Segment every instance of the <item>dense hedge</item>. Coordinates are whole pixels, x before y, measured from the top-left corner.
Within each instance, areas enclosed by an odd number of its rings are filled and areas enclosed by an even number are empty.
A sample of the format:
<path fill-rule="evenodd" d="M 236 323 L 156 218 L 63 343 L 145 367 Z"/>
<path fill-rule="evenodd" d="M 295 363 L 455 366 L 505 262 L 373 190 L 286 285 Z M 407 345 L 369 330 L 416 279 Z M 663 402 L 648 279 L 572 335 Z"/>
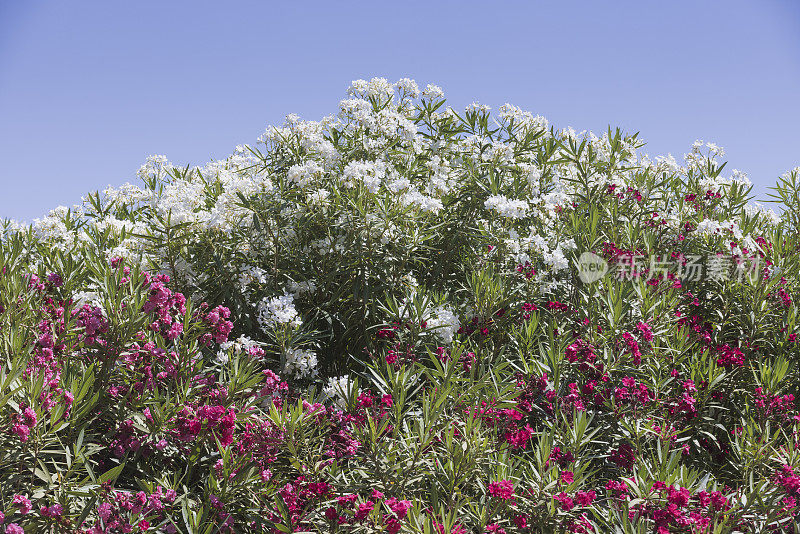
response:
<path fill-rule="evenodd" d="M 741 172 L 726 172 L 721 148 L 697 141 L 684 161 L 644 156 L 638 136 L 610 130 L 602 136 L 552 128 L 545 119 L 506 104 L 495 113 L 477 103 L 460 112 L 446 106 L 441 88 L 377 79 L 354 82 L 337 115 L 313 123 L 294 116 L 226 159 L 199 167 L 175 167 L 157 155 L 139 170 L 140 183 L 90 194 L 79 207 L 59 208 L 28 226 L 4 222 L 0 258 L 0 514 L 5 532 L 421 532 L 427 533 L 508 532 L 794 532 L 800 508 L 798 387 L 797 289 L 800 192 L 797 168 L 781 178 L 775 190 L 781 216 L 750 202 L 750 184 Z"/>

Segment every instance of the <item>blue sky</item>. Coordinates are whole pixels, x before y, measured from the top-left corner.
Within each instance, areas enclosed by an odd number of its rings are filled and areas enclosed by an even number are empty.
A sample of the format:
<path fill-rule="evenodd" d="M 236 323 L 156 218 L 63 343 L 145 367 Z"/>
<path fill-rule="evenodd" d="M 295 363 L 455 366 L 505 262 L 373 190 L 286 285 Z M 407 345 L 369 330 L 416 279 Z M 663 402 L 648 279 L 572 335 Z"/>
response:
<path fill-rule="evenodd" d="M 0 216 L 29 221 L 58 205 L 73 205 L 88 191 L 136 180 L 135 172 L 149 154 L 166 154 L 174 163 L 195 164 L 226 156 L 236 144 L 254 142 L 268 124 L 280 124 L 288 112 L 312 120 L 334 112 L 351 79 L 381 76 L 394 80 L 405 76 L 442 86 L 452 106 L 460 107 L 475 100 L 497 108 L 506 101 L 547 117 L 553 124 L 602 132 L 609 124 L 640 132 L 651 155 L 670 153 L 680 158 L 697 138 L 723 145 L 730 167 L 747 172 L 762 197 L 780 174 L 800 163 L 800 4 L 797 0 L 485 2 L 223 2 L 139 1 L 135 2 L 0 0 Z"/>

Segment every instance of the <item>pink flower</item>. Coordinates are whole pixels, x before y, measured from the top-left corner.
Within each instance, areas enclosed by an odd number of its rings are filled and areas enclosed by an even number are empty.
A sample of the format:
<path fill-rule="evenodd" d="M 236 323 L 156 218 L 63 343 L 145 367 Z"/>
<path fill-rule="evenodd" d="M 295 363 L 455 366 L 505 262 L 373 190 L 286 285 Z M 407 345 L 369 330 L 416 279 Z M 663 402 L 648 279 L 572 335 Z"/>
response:
<path fill-rule="evenodd" d="M 108 520 L 112 513 L 112 506 L 108 503 L 102 503 L 97 509 L 98 516 L 105 522 Z"/>
<path fill-rule="evenodd" d="M 353 519 L 359 520 L 367 519 L 366 518 L 372 511 L 374 507 L 374 503 L 371 501 L 365 501 L 367 502 L 359 503 L 357 511 Z"/>
<path fill-rule="evenodd" d="M 569 484 L 573 483 L 574 479 L 574 477 L 573 472 L 569 471 L 562 471 L 560 477 L 561 482 L 565 484 Z"/>
<path fill-rule="evenodd" d="M 399 519 L 405 518 L 408 512 L 413 506 L 411 502 L 407 500 L 398 501 L 398 500 L 394 498 L 386 499 L 386 504 Z"/>
<path fill-rule="evenodd" d="M 649 342 L 653 341 L 653 335 L 650 326 L 646 323 L 640 321 L 637 325 L 637 329 L 641 332 L 642 337 L 645 341 Z"/>
<path fill-rule="evenodd" d="M 564 491 L 552 497 L 561 504 L 561 508 L 566 511 L 568 511 L 574 508 L 574 503 L 573 499 L 568 496 Z"/>
<path fill-rule="evenodd" d="M 225 506 L 223 504 L 215 495 L 211 494 L 209 498 L 210 503 L 214 508 L 221 509 Z"/>
<path fill-rule="evenodd" d="M 59 504 L 55 504 L 49 507 L 41 506 L 40 511 L 41 515 L 45 517 L 56 518 L 60 517 L 63 513 L 63 507 Z"/>
<path fill-rule="evenodd" d="M 26 407 L 23 412 L 23 416 L 25 419 L 25 424 L 30 427 L 36 426 L 37 422 L 37 417 L 35 411 L 29 407 Z"/>
<path fill-rule="evenodd" d="M 690 499 L 691 495 L 688 489 L 684 488 L 676 488 L 670 485 L 667 490 L 668 493 L 667 498 L 670 503 L 675 505 L 679 508 L 685 507 L 688 503 Z"/>
<path fill-rule="evenodd" d="M 30 431 L 29 427 L 25 425 L 20 423 L 13 424 L 12 430 L 20 439 L 24 444 L 29 438 Z"/>
<path fill-rule="evenodd" d="M 334 507 L 328 507 L 325 512 L 325 516 L 328 521 L 335 521 L 339 519 L 339 516 Z"/>
<path fill-rule="evenodd" d="M 348 506 L 352 503 L 358 498 L 357 494 L 350 494 L 337 497 L 337 503 L 341 506 Z"/>
<path fill-rule="evenodd" d="M 590 506 L 595 498 L 597 492 L 593 491 L 584 492 L 586 491 L 578 491 L 575 496 L 575 500 L 579 506 Z"/>
<path fill-rule="evenodd" d="M 25 534 L 23 529 L 18 525 L 15 523 L 10 523 L 6 528 L 6 534 Z"/>
<path fill-rule="evenodd" d="M 32 506 L 31 502 L 28 498 L 24 496 L 19 494 L 15 494 L 11 502 L 18 507 L 21 514 L 24 515 L 28 514 L 32 510 Z"/>
<path fill-rule="evenodd" d="M 490 483 L 488 489 L 489 494 L 494 497 L 504 500 L 509 500 L 514 498 L 514 488 L 513 483 L 509 480 L 500 480 L 502 481 Z"/>

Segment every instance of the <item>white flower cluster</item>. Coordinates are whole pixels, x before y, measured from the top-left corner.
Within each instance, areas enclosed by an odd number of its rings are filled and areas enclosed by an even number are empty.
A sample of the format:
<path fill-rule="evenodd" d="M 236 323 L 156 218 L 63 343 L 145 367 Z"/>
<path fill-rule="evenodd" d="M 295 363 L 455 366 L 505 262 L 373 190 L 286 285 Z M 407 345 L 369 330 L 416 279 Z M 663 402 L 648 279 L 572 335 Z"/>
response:
<path fill-rule="evenodd" d="M 723 230 L 729 231 L 732 236 L 737 239 L 741 239 L 743 234 L 737 222 L 733 221 L 718 221 L 706 218 L 698 224 L 695 232 L 699 235 L 705 236 L 716 235 L 722 235 Z"/>
<path fill-rule="evenodd" d="M 232 351 L 236 354 L 244 354 L 249 352 L 252 348 L 261 346 L 259 342 L 254 341 L 245 335 L 241 335 L 239 338 L 221 343 L 217 354 L 215 360 L 217 363 L 224 364 L 228 362 L 229 358 L 229 352 Z"/>
<path fill-rule="evenodd" d="M 355 187 L 361 182 L 371 193 L 376 194 L 386 177 L 389 170 L 387 165 L 384 161 L 378 160 L 376 161 L 353 161 L 348 163 L 344 169 L 342 175 L 345 185 L 351 187 Z"/>
<path fill-rule="evenodd" d="M 484 205 L 486 209 L 497 212 L 500 216 L 513 219 L 520 219 L 525 217 L 528 213 L 529 206 L 527 202 L 523 200 L 519 200 L 509 199 L 502 195 L 492 195 L 485 201 Z"/>
<path fill-rule="evenodd" d="M 299 282 L 290 281 L 287 285 L 288 291 L 296 298 L 303 294 L 309 294 L 313 293 L 318 289 L 315 283 L 311 281 L 307 281 Z"/>
<path fill-rule="evenodd" d="M 454 313 L 452 309 L 445 305 L 434 308 L 426 319 L 428 329 L 432 329 L 433 332 L 443 343 L 448 344 L 452 343 L 454 336 L 461 326 L 461 323 L 458 316 Z"/>
<path fill-rule="evenodd" d="M 100 299 L 98 290 L 89 289 L 89 290 L 79 291 L 72 296 L 74 306 L 78 308 L 88 304 L 102 309 L 103 305 Z"/>
<path fill-rule="evenodd" d="M 393 95 L 395 87 L 384 78 L 374 77 L 369 82 L 363 79 L 353 80 L 350 86 L 347 90 L 347 93 L 353 96 L 382 99 L 389 98 Z"/>
<path fill-rule="evenodd" d="M 333 122 L 332 117 L 326 117 L 319 121 L 304 121 L 294 114 L 286 115 L 286 121 L 282 127 L 269 126 L 265 132 L 259 138 L 259 142 L 264 143 L 269 148 L 278 148 L 287 144 L 298 144 L 312 155 L 318 156 L 324 163 L 326 168 L 333 165 L 339 158 L 339 153 L 330 141 L 324 137 L 326 130 Z"/>
<path fill-rule="evenodd" d="M 569 268 L 569 263 L 562 250 L 561 245 L 558 245 L 553 251 L 544 253 L 543 256 L 544 262 L 555 271 L 561 271 Z"/>
<path fill-rule="evenodd" d="M 324 189 L 319 189 L 311 192 L 307 195 L 307 200 L 310 205 L 323 205 L 327 200 L 330 195 L 330 192 Z"/>
<path fill-rule="evenodd" d="M 200 210 L 196 215 L 197 220 L 204 221 L 208 228 L 230 231 L 244 221 L 249 224 L 251 220 L 251 212 L 240 206 L 240 194 L 246 198 L 274 191 L 274 184 L 266 175 L 252 175 L 235 173 L 226 168 L 218 169 L 214 168 L 225 163 L 216 161 L 217 165 L 210 165 L 196 171 L 203 177 L 216 175 L 224 191 L 217 198 L 212 208 L 208 211 Z"/>
<path fill-rule="evenodd" d="M 154 192 L 150 190 L 141 188 L 135 185 L 126 182 L 117 189 L 109 185 L 103 192 L 106 199 L 110 202 L 114 202 L 120 200 L 129 205 L 139 204 L 137 203 L 147 204 L 152 203 L 155 198 Z"/>
<path fill-rule="evenodd" d="M 323 396 L 323 401 L 330 400 L 336 405 L 343 409 L 346 405 L 346 399 L 350 392 L 353 384 L 348 374 L 338 377 L 329 377 L 326 383 L 322 390 Z"/>
<path fill-rule="evenodd" d="M 735 169 L 732 172 L 732 176 L 728 178 L 720 176 L 712 177 L 704 176 L 699 181 L 699 185 L 703 191 L 710 191 L 714 193 L 718 192 L 724 187 L 733 184 L 739 184 L 745 187 L 750 187 L 752 183 L 745 173 L 744 173 Z"/>
<path fill-rule="evenodd" d="M 523 265 L 534 260 L 530 254 L 539 254 L 546 265 L 556 272 L 568 269 L 569 263 L 564 253 L 565 251 L 574 250 L 576 246 L 575 241 L 571 239 L 557 243 L 551 248 L 544 237 L 536 233 L 536 229 L 532 227 L 529 236 L 521 237 L 514 229 L 508 230 L 509 238 L 504 241 L 514 263 Z"/>
<path fill-rule="evenodd" d="M 404 193 L 400 198 L 401 203 L 405 206 L 415 206 L 425 212 L 436 213 L 440 211 L 443 207 L 441 200 L 421 193 L 415 189 L 411 189 Z"/>
<path fill-rule="evenodd" d="M 161 179 L 165 177 L 172 166 L 167 157 L 163 155 L 151 155 L 146 158 L 146 161 L 137 172 L 137 175 L 142 179 L 154 178 Z"/>
<path fill-rule="evenodd" d="M 315 177 L 320 175 L 324 170 L 321 165 L 315 161 L 311 160 L 304 163 L 295 165 L 290 168 L 287 173 L 287 179 L 290 181 L 302 186 L 308 185 Z"/>
<path fill-rule="evenodd" d="M 426 89 L 422 92 L 421 96 L 429 100 L 439 100 L 444 98 L 445 94 L 443 90 L 439 86 L 431 84 L 427 84 Z"/>
<path fill-rule="evenodd" d="M 499 118 L 506 121 L 512 121 L 524 131 L 546 130 L 549 125 L 547 119 L 538 115 L 534 116 L 533 114 L 507 103 L 499 108 L 498 113 Z"/>
<path fill-rule="evenodd" d="M 313 351 L 299 348 L 292 348 L 287 350 L 284 356 L 284 363 L 283 372 L 287 373 L 299 379 L 313 377 L 317 375 L 317 356 Z"/>
<path fill-rule="evenodd" d="M 50 212 L 46 217 L 33 219 L 33 232 L 37 239 L 48 242 L 57 248 L 64 250 L 68 248 L 74 243 L 76 238 L 75 234 L 68 229 L 64 219 L 68 212 L 68 207 L 60 206 Z"/>
<path fill-rule="evenodd" d="M 255 284 L 266 284 L 268 280 L 268 275 L 266 271 L 258 266 L 250 265 L 245 265 L 238 277 L 239 287 L 244 294 L 250 294 L 250 285 Z"/>
<path fill-rule="evenodd" d="M 294 305 L 294 295 L 287 293 L 285 295 L 262 299 L 258 307 L 258 321 L 261 327 L 264 331 L 268 331 L 276 325 L 283 324 L 287 324 L 297 328 L 303 323 Z"/>
<path fill-rule="evenodd" d="M 757 202 L 751 204 L 747 204 L 744 208 L 745 213 L 749 216 L 753 217 L 757 215 L 761 215 L 767 223 L 774 225 L 778 224 L 780 221 L 780 216 L 773 210 L 768 208 Z"/>

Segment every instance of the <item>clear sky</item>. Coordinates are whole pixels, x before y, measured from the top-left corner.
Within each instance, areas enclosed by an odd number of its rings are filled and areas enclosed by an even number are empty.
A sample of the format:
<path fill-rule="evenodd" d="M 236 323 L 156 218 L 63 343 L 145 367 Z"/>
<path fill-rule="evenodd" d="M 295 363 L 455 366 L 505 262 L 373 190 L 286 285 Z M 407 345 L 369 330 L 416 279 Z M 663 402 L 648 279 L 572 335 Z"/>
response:
<path fill-rule="evenodd" d="M 212 2 L 190 1 L 74 1 L 0 0 L 0 216 L 29 221 L 58 205 L 73 205 L 88 191 L 136 180 L 135 172 L 149 154 L 163 154 L 178 164 L 198 164 L 228 155 L 236 144 L 254 142 L 268 124 L 280 124 L 289 112 L 310 120 L 334 113 L 351 79 L 383 76 L 393 81 L 404 76 L 441 86 L 454 108 L 476 101 L 496 107 L 508 102 L 547 117 L 555 125 L 603 132 L 609 124 L 640 132 L 651 155 L 671 153 L 680 158 L 697 138 L 724 146 L 730 167 L 746 171 L 761 196 L 780 174 L 800 163 L 800 0 L 652 1 L 428 1 Z"/>

